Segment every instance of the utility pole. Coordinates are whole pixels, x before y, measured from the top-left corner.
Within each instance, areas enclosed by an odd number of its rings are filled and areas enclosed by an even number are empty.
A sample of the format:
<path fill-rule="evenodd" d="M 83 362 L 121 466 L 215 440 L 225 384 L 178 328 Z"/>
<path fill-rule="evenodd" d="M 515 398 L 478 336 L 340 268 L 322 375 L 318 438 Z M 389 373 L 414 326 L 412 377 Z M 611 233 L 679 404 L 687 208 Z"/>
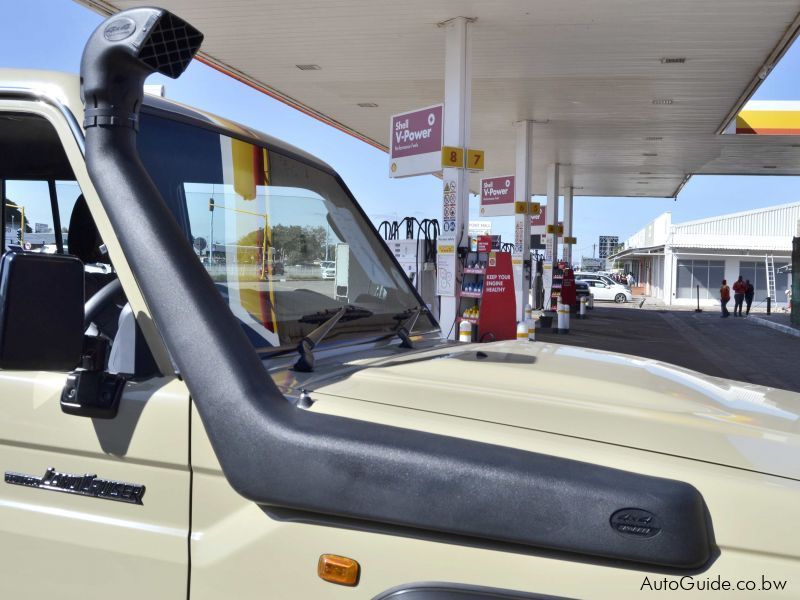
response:
<path fill-rule="evenodd" d="M 592 258 L 595 258 L 595 254 L 596 244 L 592 244 L 593 251 L 592 254 Z"/>

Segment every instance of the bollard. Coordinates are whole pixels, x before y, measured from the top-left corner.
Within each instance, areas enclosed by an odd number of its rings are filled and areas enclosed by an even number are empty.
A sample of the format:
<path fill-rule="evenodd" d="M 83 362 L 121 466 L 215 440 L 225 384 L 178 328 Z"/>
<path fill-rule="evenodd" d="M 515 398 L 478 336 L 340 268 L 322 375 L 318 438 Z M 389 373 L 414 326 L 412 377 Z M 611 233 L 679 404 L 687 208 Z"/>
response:
<path fill-rule="evenodd" d="M 472 324 L 466 320 L 461 320 L 459 327 L 459 342 L 465 342 L 469 343 L 472 342 Z"/>
<path fill-rule="evenodd" d="M 528 330 L 528 326 L 523 320 L 517 323 L 516 340 L 519 342 L 527 342 L 529 334 Z"/>
<path fill-rule="evenodd" d="M 698 285 L 696 286 L 697 292 L 697 307 L 695 310 L 696 313 L 699 313 L 703 311 L 700 307 L 700 286 Z"/>
<path fill-rule="evenodd" d="M 526 322 L 527 322 L 528 332 L 528 341 L 535 341 L 536 320 L 532 318 L 528 318 Z"/>
<path fill-rule="evenodd" d="M 558 311 L 557 322 L 557 333 L 562 334 L 569 333 L 569 305 L 559 303 L 557 306 Z"/>
<path fill-rule="evenodd" d="M 587 302 L 587 298 L 584 296 L 580 298 L 580 302 L 578 318 L 581 319 L 585 319 L 586 317 Z"/>
<path fill-rule="evenodd" d="M 552 329 L 553 333 L 560 333 L 563 325 L 563 315 L 561 307 L 562 306 L 560 302 L 557 302 L 556 307 L 556 317 L 553 323 Z"/>
<path fill-rule="evenodd" d="M 590 294 L 587 301 L 587 308 L 588 310 L 592 310 L 593 308 L 593 304 L 594 298 L 593 300 L 593 296 L 590 292 Z"/>
<path fill-rule="evenodd" d="M 766 313 L 767 315 L 771 315 L 771 297 L 768 296 L 766 299 Z"/>
<path fill-rule="evenodd" d="M 532 308 L 530 304 L 525 305 L 524 314 L 524 320 L 525 322 L 529 321 L 532 317 Z"/>

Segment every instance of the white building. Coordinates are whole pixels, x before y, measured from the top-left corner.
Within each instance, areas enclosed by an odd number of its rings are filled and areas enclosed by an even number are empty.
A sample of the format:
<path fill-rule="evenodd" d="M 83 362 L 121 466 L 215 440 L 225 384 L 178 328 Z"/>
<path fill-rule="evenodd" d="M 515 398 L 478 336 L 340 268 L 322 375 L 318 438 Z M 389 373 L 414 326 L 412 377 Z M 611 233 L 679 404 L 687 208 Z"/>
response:
<path fill-rule="evenodd" d="M 772 296 L 775 303 L 786 304 L 785 292 L 790 284 L 790 268 L 793 237 L 798 234 L 798 223 L 800 219 L 800 202 L 794 203 L 675 224 L 671 223 L 671 212 L 664 213 L 628 239 L 621 250 L 608 258 L 627 273 L 632 272 L 638 283 L 643 286 L 645 294 L 662 300 L 669 305 L 692 305 L 697 303 L 698 291 L 701 305 L 718 304 L 721 281 L 726 278 L 730 286 L 741 275 L 753 283 L 755 290 L 754 306 L 764 303 L 767 296 Z"/>

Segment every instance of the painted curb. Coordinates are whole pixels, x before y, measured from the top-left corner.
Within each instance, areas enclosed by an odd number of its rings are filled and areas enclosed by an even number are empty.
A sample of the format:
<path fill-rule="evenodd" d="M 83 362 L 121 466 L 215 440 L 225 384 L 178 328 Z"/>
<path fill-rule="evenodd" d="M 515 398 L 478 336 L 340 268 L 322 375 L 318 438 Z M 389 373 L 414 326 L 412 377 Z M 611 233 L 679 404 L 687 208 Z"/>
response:
<path fill-rule="evenodd" d="M 755 324 L 774 329 L 793 336 L 800 337 L 800 329 L 798 329 L 762 318 L 750 316 L 748 319 Z"/>

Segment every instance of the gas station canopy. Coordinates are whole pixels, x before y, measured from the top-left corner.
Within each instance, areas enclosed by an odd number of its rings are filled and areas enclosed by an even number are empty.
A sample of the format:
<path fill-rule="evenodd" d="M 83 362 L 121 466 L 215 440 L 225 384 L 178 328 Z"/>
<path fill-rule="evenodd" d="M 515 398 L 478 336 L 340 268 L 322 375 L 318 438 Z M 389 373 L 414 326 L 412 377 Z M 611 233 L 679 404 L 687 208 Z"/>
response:
<path fill-rule="evenodd" d="M 674 197 L 691 174 L 800 174 L 800 137 L 721 134 L 795 38 L 800 22 L 798 0 L 595 0 L 407 1 L 344 0 L 160 0 L 156 3 L 182 16 L 205 33 L 203 61 L 385 150 L 388 141 L 390 115 L 444 101 L 445 34 L 438 24 L 459 16 L 477 19 L 470 27 L 472 87 L 471 146 L 486 151 L 485 177 L 515 172 L 515 121 L 533 120 L 534 193 L 545 194 L 547 163 L 562 164 L 562 185 L 574 187 L 575 195 Z M 102 14 L 150 3 L 131 0 L 77 0 Z M 476 190 L 478 174 L 470 184 Z"/>

